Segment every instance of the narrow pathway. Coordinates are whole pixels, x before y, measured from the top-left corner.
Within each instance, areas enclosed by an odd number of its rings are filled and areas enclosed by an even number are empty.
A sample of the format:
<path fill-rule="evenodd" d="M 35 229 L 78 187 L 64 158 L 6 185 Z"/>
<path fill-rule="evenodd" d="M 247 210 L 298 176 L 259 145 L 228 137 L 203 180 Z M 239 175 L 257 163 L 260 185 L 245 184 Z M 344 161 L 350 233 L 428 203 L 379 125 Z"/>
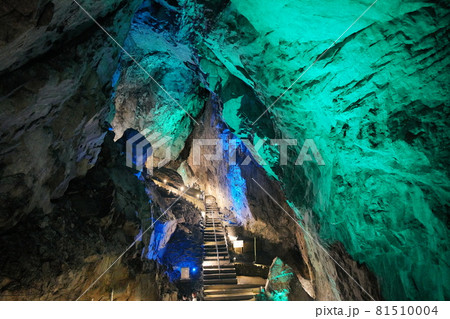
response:
<path fill-rule="evenodd" d="M 235 268 L 234 264 L 230 260 L 228 250 L 225 227 L 223 227 L 221 215 L 214 197 L 208 195 L 205 200 L 206 216 L 204 234 L 204 252 L 203 263 L 204 295 L 206 301 L 220 301 L 255 300 L 255 295 L 259 293 L 259 285 L 239 285 L 237 280 Z"/>
<path fill-rule="evenodd" d="M 170 193 L 172 193 L 174 199 L 178 198 L 181 194 L 181 197 L 195 205 L 199 210 L 203 210 L 204 206 L 204 204 L 202 200 L 195 196 L 194 192 L 199 192 L 198 190 L 190 189 L 185 193 L 179 189 L 169 185 L 166 183 L 162 182 L 155 178 L 152 179 L 156 186 L 164 189 Z M 185 187 L 187 186 L 182 186 Z"/>

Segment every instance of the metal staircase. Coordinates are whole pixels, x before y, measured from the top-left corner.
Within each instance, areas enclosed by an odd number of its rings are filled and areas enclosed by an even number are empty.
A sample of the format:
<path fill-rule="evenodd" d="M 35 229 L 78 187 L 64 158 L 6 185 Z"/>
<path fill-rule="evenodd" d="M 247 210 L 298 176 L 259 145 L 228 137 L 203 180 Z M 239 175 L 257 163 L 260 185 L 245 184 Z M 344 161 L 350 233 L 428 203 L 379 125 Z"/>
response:
<path fill-rule="evenodd" d="M 205 220 L 204 237 L 203 277 L 204 291 L 205 301 L 217 301 L 221 300 L 226 301 L 251 300 L 255 300 L 255 295 L 259 293 L 259 285 L 239 285 L 236 276 L 235 265 L 231 263 L 228 251 L 226 232 L 223 226 L 221 216 L 215 198 L 211 196 L 207 196 L 205 200 L 206 214 Z"/>

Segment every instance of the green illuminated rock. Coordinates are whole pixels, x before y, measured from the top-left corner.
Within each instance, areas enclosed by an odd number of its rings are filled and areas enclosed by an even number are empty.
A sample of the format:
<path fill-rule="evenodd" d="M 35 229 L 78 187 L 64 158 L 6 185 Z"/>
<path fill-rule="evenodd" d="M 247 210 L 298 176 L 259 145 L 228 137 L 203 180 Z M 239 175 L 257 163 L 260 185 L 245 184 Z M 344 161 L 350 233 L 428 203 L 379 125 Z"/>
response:
<path fill-rule="evenodd" d="M 371 7 L 372 1 L 253 0 L 211 1 L 186 1 L 174 7 L 163 1 L 151 7 L 153 26 L 136 20 L 126 45 L 138 60 L 190 114 L 196 117 L 204 106 L 204 90 L 215 90 L 223 102 L 223 118 L 236 136 L 257 141 L 284 137 L 298 140 L 298 145 L 290 148 L 289 165 L 279 166 L 278 148 L 267 143 L 259 154 L 268 164 L 263 166 L 268 175 L 282 182 L 290 205 L 302 220 L 301 211 L 313 210 L 312 226 L 326 245 L 339 240 L 356 261 L 366 264 L 377 276 L 385 299 L 449 299 L 449 269 L 448 216 L 450 196 L 449 167 L 449 49 L 447 45 L 449 26 L 449 8 L 447 2 L 403 1 L 378 1 Z M 137 129 L 151 128 L 171 136 L 175 155 L 179 154 L 192 128 L 192 120 L 136 66 L 125 67 L 131 63 L 125 56 L 115 102 L 117 111 L 114 125 L 117 133 L 131 126 Z M 325 167 L 311 161 L 295 167 L 294 163 L 305 139 L 313 139 L 325 162 Z M 156 91 L 156 95 L 146 94 L 143 84 Z"/>
<path fill-rule="evenodd" d="M 299 139 L 299 145 L 293 154 L 297 154 L 305 138 L 313 138 L 327 164 L 322 168 L 311 162 L 300 166 L 273 167 L 285 187 L 290 200 L 298 207 L 312 207 L 321 238 L 328 242 L 341 241 L 356 261 L 366 263 L 379 278 L 385 299 L 449 299 L 450 293 L 446 284 L 450 279 L 448 262 L 450 258 L 448 239 L 449 177 L 449 100 L 449 50 L 446 44 L 449 28 L 448 3 L 433 4 L 424 2 L 379 1 L 332 46 L 333 42 L 369 7 L 371 1 L 356 2 L 348 1 L 289 1 L 235 0 L 226 9 L 205 41 L 210 60 L 221 65 L 221 72 L 225 75 L 222 93 L 225 102 L 224 117 L 241 137 L 255 131 L 259 138 L 285 137 Z M 251 125 L 296 79 L 296 83 L 255 125 Z M 320 55 L 320 60 L 311 66 Z"/>

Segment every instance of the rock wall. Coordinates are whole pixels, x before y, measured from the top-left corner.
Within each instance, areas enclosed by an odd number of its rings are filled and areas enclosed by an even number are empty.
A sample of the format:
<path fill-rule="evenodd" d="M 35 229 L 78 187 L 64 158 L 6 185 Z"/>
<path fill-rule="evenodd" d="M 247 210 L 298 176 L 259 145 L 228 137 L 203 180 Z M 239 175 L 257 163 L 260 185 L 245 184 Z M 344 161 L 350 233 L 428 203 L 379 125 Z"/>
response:
<path fill-rule="evenodd" d="M 190 152 L 186 161 L 193 173 L 192 181 L 198 178 L 198 183 L 210 194 L 216 197 L 220 207 L 229 222 L 241 224 L 248 232 L 273 244 L 280 244 L 278 253 L 272 252 L 279 256 L 288 256 L 296 275 L 295 281 L 315 300 L 362 300 L 381 299 L 377 280 L 365 266 L 354 261 L 342 246 L 337 245 L 324 249 L 311 218 L 311 210 L 304 208 L 300 211 L 289 205 L 280 182 L 271 178 L 264 168 L 258 164 L 250 152 L 229 129 L 222 119 L 222 104 L 217 95 L 212 94 L 211 101 L 206 104 L 204 115 L 198 119 L 210 125 L 196 127 L 192 134 L 192 139 L 220 139 L 223 143 L 223 158 L 219 161 L 212 161 L 204 158 L 204 154 L 216 154 L 216 146 L 201 147 L 201 163 L 194 162 L 193 146 L 187 142 L 187 148 Z M 248 155 L 251 159 L 248 165 L 235 165 L 230 162 L 229 149 L 233 139 L 237 140 L 236 163 L 242 164 Z M 356 284 L 348 274 L 357 280 Z M 345 268 L 346 274 L 340 267 Z M 338 260 L 339 267 L 334 260 Z"/>
<path fill-rule="evenodd" d="M 298 219 L 307 219 L 312 233 L 317 233 L 326 247 L 340 241 L 355 260 L 367 264 L 380 280 L 385 299 L 445 299 L 450 295 L 441 278 L 450 278 L 446 263 L 448 248 L 447 214 L 449 203 L 448 154 L 448 71 L 448 49 L 442 40 L 448 36 L 448 4 L 442 3 L 392 1 L 375 3 L 333 46 L 334 42 L 373 2 L 344 2 L 337 6 L 331 1 L 321 2 L 284 0 L 276 2 L 249 0 L 245 1 L 223 1 L 218 3 L 181 1 L 170 6 L 151 3 L 156 17 L 168 22 L 158 31 L 158 39 L 186 39 L 182 43 L 199 56 L 198 63 L 203 79 L 199 82 L 208 90 L 214 90 L 224 103 L 223 117 L 231 132 L 241 138 L 249 138 L 254 142 L 277 138 L 297 139 L 299 145 L 290 148 L 288 165 L 279 165 L 279 152 L 277 147 L 265 145 L 260 155 L 269 163 L 263 167 L 269 175 L 280 182 L 288 200 L 295 209 Z M 314 139 L 326 165 L 320 168 L 315 162 L 306 162 L 301 167 L 293 164 L 306 138 Z M 258 118 L 296 80 L 296 84 L 262 117 Z M 166 64 L 156 62 L 149 68 L 156 69 Z"/>
<path fill-rule="evenodd" d="M 251 178 L 254 178 L 272 193 L 276 200 L 294 217 L 294 211 L 288 205 L 280 183 L 269 178 L 279 179 L 267 166 L 267 171 L 255 164 L 244 167 L 229 164 L 230 139 L 241 133 L 232 125 L 236 123 L 221 111 L 229 105 L 222 105 L 221 98 L 228 102 L 233 94 L 245 93 L 247 102 L 257 105 L 255 92 L 239 80 L 232 82 L 234 78 L 210 53 L 207 31 L 215 28 L 213 20 L 226 5 L 213 8 L 210 3 L 195 4 L 187 1 L 175 7 L 169 7 L 158 2 L 146 2 L 134 20 L 133 27 L 127 42 L 127 47 L 150 74 L 158 76 L 167 91 L 182 93 L 179 99 L 183 107 L 188 107 L 198 124 L 189 119 L 178 106 L 171 103 L 168 95 L 160 91 L 155 96 L 152 81 L 135 66 L 128 68 L 130 61 L 123 60 L 120 70 L 120 78 L 115 95 L 115 117 L 113 121 L 114 131 L 119 134 L 128 126 L 143 130 L 151 137 L 154 131 L 173 138 L 176 134 L 180 139 L 167 144 L 172 150 L 172 162 L 169 166 L 181 173 L 186 184 L 198 183 L 206 193 L 215 196 L 219 205 L 231 220 L 243 225 L 254 234 L 276 243 L 285 242 L 286 250 L 295 249 L 303 255 L 304 263 L 297 271 L 311 295 L 318 299 L 369 299 L 349 278 L 339 278 L 339 272 L 330 257 L 315 246 L 315 242 L 305 238 L 301 230 L 257 185 Z M 193 139 L 218 139 L 222 141 L 223 153 L 220 161 L 213 162 L 202 159 L 200 163 L 194 163 Z M 379 300 L 376 281 L 363 266 L 355 272 L 373 296 Z M 276 124 L 266 121 L 267 127 L 257 128 L 261 136 L 269 131 L 276 132 Z M 250 152 L 240 145 L 238 152 L 238 162 L 242 161 Z M 215 153 L 216 145 L 202 147 L 202 154 Z M 177 86 L 175 81 L 168 81 L 175 70 L 178 74 L 176 79 L 184 81 L 182 86 Z M 335 281 L 344 281 L 342 292 L 336 289 Z M 200 88 L 189 90 L 189 79 Z M 209 15 L 213 15 L 204 24 L 198 23 Z M 311 225 L 310 230 L 315 235 L 317 230 Z M 234 19 L 237 15 L 233 14 L 226 18 Z M 187 35 L 186 30 L 194 30 L 192 34 Z M 245 107 L 250 113 L 253 105 Z M 184 131 L 183 135 L 177 135 L 180 129 Z M 350 257 L 344 264 L 353 262 Z M 197 103 L 193 109 L 191 101 Z M 162 157 L 156 149 L 157 157 Z M 184 68 L 181 63 L 190 68 Z"/>
<path fill-rule="evenodd" d="M 85 176 L 72 180 L 65 194 L 53 202 L 54 210 L 49 214 L 37 210 L 8 231 L 2 232 L 0 250 L 2 257 L 0 265 L 0 299 L 5 300 L 75 300 L 81 296 L 82 300 L 159 300 L 171 298 L 176 289 L 170 285 L 164 269 L 158 262 L 146 259 L 144 253 L 149 244 L 151 231 L 139 237 L 151 224 L 151 208 L 158 216 L 160 208 L 155 204 L 149 205 L 149 200 L 144 181 L 139 180 L 132 169 L 125 167 L 121 147 L 113 142 L 113 134 L 109 133 L 105 140 L 97 163 Z M 109 271 L 102 275 L 114 263 Z"/>
<path fill-rule="evenodd" d="M 137 63 L 132 62 L 129 57 L 124 55 L 117 71 L 118 79 L 114 96 L 114 108 L 111 119 L 113 128 L 118 139 L 127 128 L 131 127 L 147 134 L 151 143 L 156 145 L 163 138 L 168 139 L 164 144 L 164 149 L 154 148 L 154 155 L 156 164 L 165 157 L 165 150 L 170 149 L 173 158 L 177 158 L 184 146 L 184 143 L 196 123 L 195 119 L 202 109 L 204 97 L 200 83 L 202 79 L 198 65 L 197 58 L 184 32 L 177 31 L 180 27 L 174 22 L 181 13 L 173 7 L 163 5 L 158 2 L 145 1 L 136 14 L 133 20 L 130 32 L 125 43 L 125 49 L 133 56 Z"/>
<path fill-rule="evenodd" d="M 322 239 L 330 243 L 339 240 L 357 261 L 367 263 L 380 280 L 385 299 L 448 299 L 450 293 L 444 283 L 449 278 L 448 257 L 448 209 L 449 205 L 448 150 L 448 75 L 449 57 L 445 39 L 448 35 L 449 4 L 442 2 L 400 1 L 378 2 L 333 46 L 334 41 L 368 8 L 371 2 L 323 2 L 319 5 L 311 1 L 250 1 L 231 1 L 203 42 L 207 59 L 201 64 L 205 72 L 215 72 L 223 81 L 221 96 L 224 102 L 224 117 L 239 137 L 252 137 L 254 143 L 261 139 L 286 138 L 297 139 L 299 145 L 291 148 L 289 165 L 280 166 L 276 148 L 265 147 L 261 156 L 275 164 L 265 168 L 282 182 L 289 200 L 299 209 L 313 209 L 312 222 Z M 299 166 L 292 165 L 307 137 L 314 140 L 326 164 L 323 168 L 312 162 Z M 297 79 L 296 84 L 261 118 L 253 125 L 260 115 Z"/>
<path fill-rule="evenodd" d="M 0 7 L 0 19 L 2 26 L 0 33 L 0 200 L 0 249 L 2 256 L 0 267 L 0 296 L 2 300 L 75 300 L 93 284 L 81 300 L 168 300 L 176 298 L 176 289 L 170 285 L 161 265 L 140 256 L 150 240 L 148 236 L 137 242 L 99 281 L 94 282 L 130 245 L 143 227 L 148 227 L 150 211 L 149 196 L 145 190 L 145 184 L 135 176 L 136 172 L 126 167 L 119 145 L 114 145 L 112 133 L 103 141 L 108 127 L 102 123 L 107 119 L 113 76 L 119 62 L 120 48 L 72 0 L 58 1 L 3 1 Z M 123 43 L 129 31 L 131 20 L 141 1 L 85 1 L 77 1 L 119 43 Z"/>
<path fill-rule="evenodd" d="M 1 198 L 0 229 L 6 229 L 15 225 L 35 208 L 50 214 L 52 208 L 51 199 L 61 197 L 72 178 L 86 174 L 87 169 L 94 166 L 105 132 L 101 127 L 107 115 L 106 104 L 111 94 L 111 79 L 118 61 L 120 49 L 73 1 L 68 0 L 53 2 L 36 0 L 25 3 L 14 1 L 2 1 L 0 17 L 3 28 L 0 34 L 0 144 L 0 193 Z M 128 32 L 131 20 L 140 0 L 122 1 L 78 1 L 120 44 L 124 40 Z"/>
<path fill-rule="evenodd" d="M 2 1 L 0 20 L 5 27 L 0 32 L 0 233 L 6 240 L 1 248 L 13 266 L 18 259 L 23 267 L 2 266 L 1 291 L 30 296 L 36 294 L 48 299 L 61 299 L 84 288 L 94 279 L 83 275 L 97 274 L 119 254 L 119 245 L 129 243 L 139 227 L 135 211 L 145 214 L 148 195 L 157 196 L 154 188 L 145 193 L 135 176 L 97 160 L 106 131 L 105 120 L 111 121 L 117 140 L 128 127 L 147 133 L 155 143 L 165 136 L 174 161 L 170 164 L 187 181 L 197 177 L 208 193 L 214 194 L 222 208 L 249 231 L 274 242 L 283 241 L 300 252 L 305 267 L 292 266 L 305 290 L 316 299 L 379 299 L 377 280 L 385 299 L 448 299 L 448 215 L 450 186 L 448 175 L 448 78 L 449 54 L 447 45 L 449 10 L 447 2 L 405 1 L 378 2 L 333 45 L 335 41 L 372 2 L 366 1 L 325 2 L 284 0 L 176 1 L 80 1 L 84 8 L 133 55 L 141 67 L 125 56 L 73 1 L 32 1 L 24 5 L 11 1 Z M 87 298 L 101 299 L 118 289 L 122 299 L 170 299 L 157 263 L 141 260 L 142 251 L 133 250 L 118 266 L 119 272 L 106 276 Z M 281 165 L 278 147 L 265 144 L 260 153 L 267 165 L 230 166 L 228 157 L 220 164 L 193 165 L 192 138 L 220 138 L 227 152 L 229 137 L 247 138 L 254 143 L 276 138 L 298 139 L 299 146 L 290 147 L 288 165 Z M 314 139 L 326 166 L 311 162 L 294 165 L 304 139 Z M 347 270 L 369 294 L 364 293 L 333 261 L 332 257 Z M 31 258 L 29 264 L 11 252 L 23 248 Z M 282 209 L 261 190 L 253 179 L 271 193 Z M 237 157 L 242 160 L 249 152 L 240 144 Z M 157 161 L 165 156 L 163 147 L 154 152 Z M 90 232 L 78 233 L 83 223 L 87 221 Z M 114 108 L 108 113 L 112 88 Z M 66 231 L 76 239 L 72 241 L 62 235 Z M 157 288 L 148 290 L 148 283 L 157 283 Z M 91 233 L 96 245 L 87 243 Z M 304 228 L 299 228 L 283 209 Z M 127 182 L 120 186 L 118 175 Z M 62 236 L 59 244 L 49 244 Z M 105 251 L 95 251 L 104 243 Z"/>

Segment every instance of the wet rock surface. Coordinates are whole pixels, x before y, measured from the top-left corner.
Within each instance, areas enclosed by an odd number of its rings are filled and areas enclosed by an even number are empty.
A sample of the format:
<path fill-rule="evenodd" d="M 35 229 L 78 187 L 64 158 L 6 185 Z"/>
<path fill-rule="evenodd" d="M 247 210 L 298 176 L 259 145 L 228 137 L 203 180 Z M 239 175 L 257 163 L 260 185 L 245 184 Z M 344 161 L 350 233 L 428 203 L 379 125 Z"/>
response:
<path fill-rule="evenodd" d="M 312 300 L 312 298 L 304 291 L 293 270 L 289 265 L 285 263 L 279 258 L 275 258 L 271 264 L 265 288 L 266 294 L 269 300 L 279 301 L 296 300 Z"/>
<path fill-rule="evenodd" d="M 170 149 L 172 158 L 177 158 L 182 149 L 186 140 L 195 124 L 195 119 L 201 111 L 204 102 L 203 89 L 201 85 L 202 76 L 198 64 L 198 57 L 190 44 L 189 35 L 192 30 L 182 30 L 180 26 L 170 24 L 175 20 L 179 21 L 183 20 L 182 14 L 170 6 L 157 2 L 144 1 L 132 21 L 131 28 L 125 43 L 125 48 L 136 60 L 136 64 L 127 56 L 123 56 L 118 67 L 118 77 L 114 99 L 115 112 L 111 123 L 117 135 L 121 136 L 124 131 L 130 127 L 146 132 L 150 137 L 152 143 L 167 137 L 164 147 Z M 155 149 L 155 158 L 156 164 L 165 158 L 165 149 Z"/>
<path fill-rule="evenodd" d="M 170 142 L 174 161 L 167 164 L 182 175 L 183 183 L 190 184 L 196 181 L 206 193 L 214 196 L 230 222 L 244 225 L 254 234 L 277 243 L 284 243 L 287 251 L 291 249 L 298 252 L 295 256 L 303 259 L 307 269 L 302 269 L 304 282 L 311 294 L 320 299 L 352 299 L 357 298 L 351 291 L 337 292 L 326 275 L 322 276 L 324 270 L 321 265 L 325 265 L 337 276 L 335 265 L 327 254 L 312 254 L 314 242 L 305 241 L 300 229 L 283 209 L 296 218 L 296 213 L 287 205 L 282 183 L 271 179 L 279 179 L 276 174 L 284 174 L 281 167 L 261 167 L 253 163 L 243 167 L 229 165 L 229 140 L 243 135 L 227 111 L 229 101 L 243 94 L 242 103 L 246 103 L 245 109 L 256 114 L 263 111 L 263 105 L 259 100 L 259 93 L 255 91 L 232 70 L 232 63 L 216 60 L 217 54 L 209 44 L 215 28 L 222 27 L 221 21 L 214 20 L 219 12 L 214 10 L 209 11 L 214 18 L 203 24 L 199 23 L 210 8 L 208 3 L 198 5 L 188 2 L 179 7 L 169 7 L 164 5 L 147 2 L 141 8 L 148 7 L 135 18 L 127 44 L 151 74 L 159 74 L 161 68 L 168 71 L 161 80 L 171 74 L 174 69 L 179 73 L 178 78 L 194 77 L 200 86 L 195 92 L 163 80 L 169 92 L 184 92 L 182 107 L 191 109 L 192 93 L 198 99 L 192 113 L 198 124 L 192 123 L 192 132 L 179 137 L 182 144 Z M 159 124 L 171 138 L 174 132 L 187 128 L 188 118 L 185 114 L 183 120 L 172 118 L 176 114 L 182 114 L 182 110 L 173 104 L 171 116 L 167 118 L 165 109 L 170 103 L 170 97 L 161 93 L 155 99 L 148 89 L 138 85 L 141 81 L 152 82 L 136 68 L 138 72 L 125 68 L 123 64 L 115 101 L 117 113 L 112 125 L 117 133 L 124 129 L 121 123 L 140 129 L 149 129 L 149 136 L 154 133 Z M 225 160 L 213 162 L 201 160 L 200 164 L 194 162 L 192 141 L 196 139 L 218 139 L 222 141 L 223 152 L 221 156 Z M 263 119 L 262 124 L 255 127 L 260 137 L 269 134 L 280 134 L 274 122 Z M 227 29 L 249 22 L 232 12 L 234 7 L 223 5 L 222 9 L 229 14 L 230 19 L 237 19 Z M 245 147 L 238 147 L 238 162 L 242 162 L 249 154 Z M 202 146 L 202 153 L 215 153 L 216 146 Z M 253 179 L 270 192 L 276 203 L 263 192 Z M 298 179 L 301 185 L 310 184 L 304 174 Z M 172 68 L 182 61 L 191 68 L 187 71 L 182 67 Z M 150 34 L 158 40 L 152 44 L 144 39 Z M 163 17 L 171 17 L 158 28 L 156 24 Z M 162 157 L 163 148 L 155 151 L 157 159 Z M 254 40 L 254 30 L 250 28 L 247 33 Z M 186 37 L 186 30 L 197 30 Z M 182 15 L 174 14 L 178 10 L 184 11 Z M 316 233 L 312 223 L 309 231 Z M 176 41 L 178 50 L 172 46 Z M 297 213 L 311 213 L 307 210 Z M 283 205 L 281 210 L 276 202 Z M 134 87 L 139 90 L 133 93 Z M 271 152 L 276 156 L 272 147 Z"/>
<path fill-rule="evenodd" d="M 0 295 L 3 300 L 75 300 L 134 242 L 140 232 L 149 227 L 150 211 L 149 198 L 145 189 L 145 183 L 134 175 L 135 171 L 125 166 L 120 144 L 113 143 L 113 134 L 109 133 L 106 138 L 97 163 L 85 176 L 72 181 L 64 196 L 54 201 L 54 211 L 49 215 L 37 209 L 23 221 L 11 229 L 1 234 L 0 252 L 2 256 L 0 271 L 1 280 Z M 148 235 L 139 240 L 124 255 L 81 299 L 88 300 L 157 300 L 170 297 L 171 292 L 176 290 L 169 282 L 164 269 L 158 262 L 147 259 L 141 253 L 148 247 L 149 239 Z"/>
<path fill-rule="evenodd" d="M 292 146 L 287 167 L 279 166 L 279 151 L 269 146 L 264 147 L 261 156 L 270 163 L 264 169 L 282 182 L 286 197 L 299 209 L 298 217 L 308 218 L 311 233 L 318 231 L 321 239 L 329 243 L 340 241 L 355 260 L 366 264 L 382 281 L 383 296 L 388 299 L 448 299 L 449 292 L 441 280 L 450 276 L 447 263 L 449 186 L 447 155 L 448 151 L 448 71 L 448 46 L 439 40 L 448 35 L 448 4 L 439 3 L 391 1 L 387 3 L 378 2 L 326 53 L 321 55 L 371 3 L 344 3 L 338 8 L 327 1 L 318 6 L 310 1 L 286 1 L 274 3 L 270 1 L 232 1 L 215 24 L 204 43 L 208 50 L 202 66 L 222 78 L 222 89 L 219 93 L 224 103 L 224 118 L 239 137 L 252 137 L 254 143 L 265 138 L 282 138 L 297 139 L 298 146 Z M 293 165 L 304 141 L 313 138 L 326 164 L 322 168 L 314 161 L 298 166 Z M 297 83 L 262 117 L 258 118 L 297 79 Z M 315 60 L 314 66 L 299 78 Z M 310 219 L 304 209 L 313 211 Z"/>
<path fill-rule="evenodd" d="M 102 126 L 107 114 L 106 106 L 111 90 L 111 78 L 119 57 L 119 49 L 73 1 L 66 0 L 55 3 L 48 1 L 30 1 L 25 5 L 15 1 L 2 2 L 2 22 L 8 27 L 2 28 L 0 54 L 0 143 L 2 151 L 0 155 L 1 215 L 0 228 L 12 227 L 35 208 L 50 214 L 52 208 L 51 199 L 62 196 L 71 179 L 85 174 L 95 163 L 105 133 Z M 95 1 L 81 1 L 87 11 L 112 33 L 119 43 L 125 39 L 131 19 L 140 1 L 111 1 L 107 3 Z"/>
<path fill-rule="evenodd" d="M 206 193 L 214 195 L 229 224 L 242 226 L 249 235 L 267 241 L 269 246 L 283 245 L 281 268 L 294 274 L 287 284 L 295 300 L 305 292 L 315 300 L 420 299 L 448 299 L 448 211 L 449 206 L 448 149 L 448 78 L 449 56 L 447 47 L 449 8 L 446 2 L 399 1 L 377 2 L 338 42 L 329 46 L 372 2 L 344 2 L 338 7 L 333 2 L 248 0 L 214 1 L 79 1 L 133 56 L 139 65 L 121 51 L 72 1 L 30 1 L 23 5 L 9 0 L 0 4 L 0 21 L 7 27 L 0 30 L 0 228 L 2 260 L 0 290 L 9 299 L 75 299 L 136 237 L 167 210 L 176 198 L 124 166 L 124 158 L 110 136 L 104 141 L 109 121 L 117 141 L 128 128 L 143 132 L 153 144 L 166 136 L 165 147 L 153 150 L 156 162 L 165 159 L 168 146 L 173 158 L 165 167 L 174 187 L 197 182 Z M 168 280 L 160 263 L 177 264 L 181 253 L 175 246 L 198 237 L 199 210 L 185 200 L 160 219 L 161 230 L 147 231 L 110 274 L 104 276 L 85 299 L 175 299 L 177 293 Z M 250 165 L 230 165 L 229 149 L 232 138 L 266 142 L 258 155 L 268 163 L 259 165 L 253 156 Z M 194 164 L 193 139 L 219 139 L 224 152 L 222 161 Z M 295 160 L 305 139 L 313 139 L 325 162 L 324 167 L 311 160 L 295 166 Z M 288 165 L 281 165 L 279 146 L 269 145 L 269 139 L 297 139 L 297 146 L 290 146 Z M 239 164 L 251 153 L 240 141 L 236 153 Z M 205 146 L 203 152 L 215 153 L 215 146 Z M 193 261 L 198 251 L 187 247 Z"/>

